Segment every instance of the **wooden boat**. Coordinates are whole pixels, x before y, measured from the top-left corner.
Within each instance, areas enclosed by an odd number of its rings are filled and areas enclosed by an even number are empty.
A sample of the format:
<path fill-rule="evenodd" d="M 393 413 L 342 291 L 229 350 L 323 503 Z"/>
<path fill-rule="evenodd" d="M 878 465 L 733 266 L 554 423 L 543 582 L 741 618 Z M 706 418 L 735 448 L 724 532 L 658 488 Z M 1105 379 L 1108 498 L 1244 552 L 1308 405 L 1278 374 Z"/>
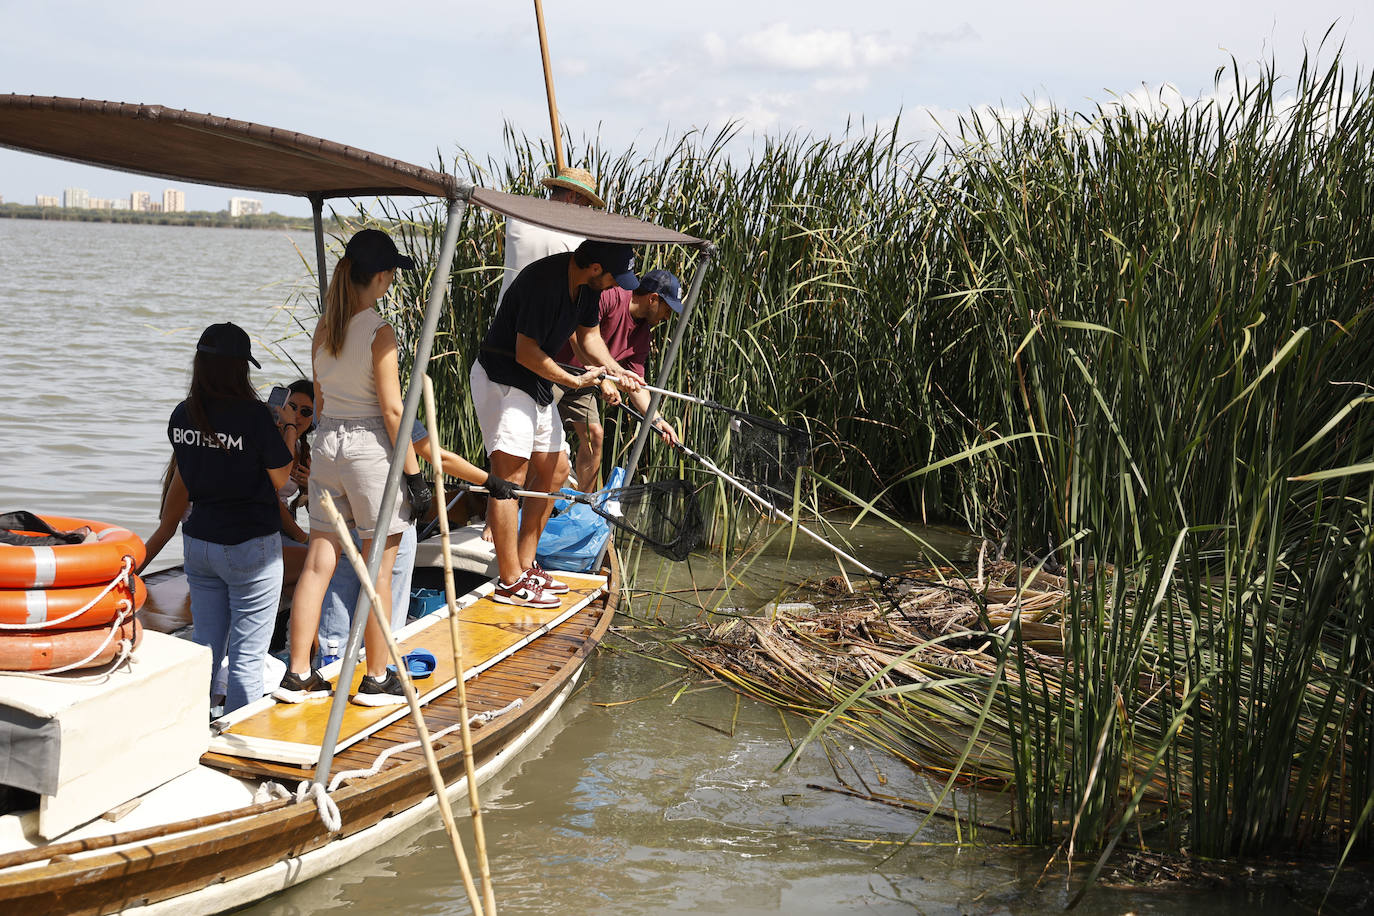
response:
<path fill-rule="evenodd" d="M 173 628 L 186 599 L 152 576 L 144 642 L 130 664 L 93 680 L 64 674 L 43 681 L 0 675 L 0 727 L 24 729 L 69 714 L 83 725 L 63 733 L 62 752 L 81 756 L 88 770 L 69 774 L 65 757 L 56 775 L 80 791 L 41 794 L 29 810 L 0 811 L 0 913 L 203 913 L 234 908 L 309 879 L 356 857 L 430 816 L 438 806 L 407 710 L 354 708 L 336 698 L 280 707 L 265 698 L 208 728 L 209 650 L 156 631 Z M 322 201 L 338 197 L 390 195 L 436 197 L 447 201 L 449 215 L 435 275 L 448 275 L 463 207 L 472 203 L 539 226 L 626 244 L 682 244 L 701 250 L 689 295 L 661 371 L 669 372 L 712 249 L 704 241 L 630 218 L 460 184 L 454 177 L 303 134 L 212 116 L 145 105 L 11 95 L 0 97 L 0 146 L 126 171 L 226 187 L 305 196 L 312 203 L 321 298 L 326 276 Z M 560 608 L 542 615 L 492 604 L 479 589 L 460 602 L 469 710 L 491 719 L 472 726 L 477 780 L 485 779 L 528 745 L 565 702 L 611 622 L 621 589 L 613 551 L 597 576 L 558 574 L 574 587 Z M 458 722 L 456 691 L 444 610 L 399 632 L 404 647 L 426 646 L 439 660 L 432 680 L 420 682 L 427 728 L 434 734 Z M 437 760 L 450 798 L 467 793 L 461 745 L 452 733 L 436 739 Z M 412 370 L 418 379 L 425 371 L 448 284 L 433 284 Z M 124 701 L 136 669 L 162 671 L 163 684 L 142 708 Z M 420 395 L 416 385 L 407 393 L 399 443 L 408 442 Z M 352 651 L 331 674 L 338 685 L 360 677 Z M 283 785 L 313 794 L 274 799 L 268 790 Z M 628 463 L 630 475 L 649 431 L 645 426 Z M 195 750 L 188 762 L 178 762 L 188 745 Z M 399 475 L 400 448 L 393 457 L 393 475 Z"/>
<path fill-rule="evenodd" d="M 344 770 L 369 770 L 381 754 L 398 748 L 375 775 L 349 780 L 332 793 L 342 827 L 331 833 L 313 803 L 284 799 L 244 804 L 264 781 L 273 780 L 292 786 L 313 776 L 315 769 L 209 751 L 199 768 L 142 797 L 139 807 L 118 822 L 98 821 L 74 837 L 0 854 L 0 912 L 71 914 L 123 912 L 216 912 L 242 905 L 323 873 L 432 816 L 437 806 L 414 726 L 401 706 L 398 718 L 338 753 L 335 761 Z M 567 576 L 574 589 L 563 609 L 579 606 L 563 622 L 498 660 L 474 658 L 477 639 L 466 650 L 474 668 L 488 666 L 467 683 L 468 711 L 480 715 L 509 710 L 486 724 L 474 723 L 472 734 L 479 781 L 492 774 L 533 739 L 558 711 L 577 682 L 586 661 L 608 629 L 617 604 L 620 583 L 614 564 L 603 578 Z M 453 799 L 466 794 L 461 744 L 455 733 L 436 742 L 436 755 Z M 459 619 L 504 632 L 521 629 L 506 607 L 479 600 L 465 608 Z M 456 691 L 446 690 L 426 702 L 425 719 L 432 733 L 458 722 Z M 316 722 L 328 708 L 327 700 L 284 708 L 289 715 L 311 711 Z M 427 642 L 441 660 L 446 624 Z M 189 795 L 204 812 L 186 818 Z M 12 840 L 12 832 L 0 828 L 0 840 Z M 425 618 L 437 622 L 447 611 Z"/>

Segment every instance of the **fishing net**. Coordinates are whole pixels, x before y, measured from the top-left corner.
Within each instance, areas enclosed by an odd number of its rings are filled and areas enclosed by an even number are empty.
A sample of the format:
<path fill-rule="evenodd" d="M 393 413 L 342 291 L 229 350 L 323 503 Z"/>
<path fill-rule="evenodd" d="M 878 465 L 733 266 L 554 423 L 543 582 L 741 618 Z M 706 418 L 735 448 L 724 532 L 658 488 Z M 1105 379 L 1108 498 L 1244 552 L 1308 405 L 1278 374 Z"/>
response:
<path fill-rule="evenodd" d="M 596 493 L 586 500 L 590 507 L 613 526 L 642 540 L 657 553 L 673 561 L 681 561 L 703 543 L 705 522 L 698 500 L 698 491 L 680 479 L 647 482 Z"/>
<path fill-rule="evenodd" d="M 733 475 L 759 489 L 771 490 L 790 499 L 793 494 L 799 468 L 810 466 L 811 438 L 806 430 L 753 416 L 734 415 L 729 422 L 728 462 Z"/>

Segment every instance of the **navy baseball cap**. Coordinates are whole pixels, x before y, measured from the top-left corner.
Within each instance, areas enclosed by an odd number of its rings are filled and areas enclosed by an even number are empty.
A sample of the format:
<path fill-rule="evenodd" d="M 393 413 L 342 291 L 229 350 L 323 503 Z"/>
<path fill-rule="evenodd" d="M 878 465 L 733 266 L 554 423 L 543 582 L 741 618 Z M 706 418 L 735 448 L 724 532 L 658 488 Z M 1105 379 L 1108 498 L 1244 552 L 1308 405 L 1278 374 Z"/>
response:
<path fill-rule="evenodd" d="M 374 229 L 366 229 L 358 232 L 347 242 L 344 255 L 367 272 L 376 273 L 397 268 L 414 269 L 416 264 L 410 257 L 400 254 L 391 238 L 384 232 Z"/>
<path fill-rule="evenodd" d="M 635 262 L 633 250 L 629 245 L 601 241 L 589 240 L 582 243 L 581 247 L 591 263 L 596 263 L 613 276 L 617 285 L 624 289 L 634 291 L 639 285 L 640 281 L 634 272 Z"/>
<path fill-rule="evenodd" d="M 656 294 L 672 308 L 674 312 L 680 315 L 683 311 L 681 283 L 677 277 L 669 271 L 661 269 L 657 269 L 647 272 L 642 278 L 638 287 L 634 292 L 638 294 Z"/>
<path fill-rule="evenodd" d="M 249 335 L 241 328 L 230 321 L 209 326 L 202 333 L 197 345 L 197 351 L 209 354 L 247 360 L 260 369 L 261 365 L 252 355 Z"/>

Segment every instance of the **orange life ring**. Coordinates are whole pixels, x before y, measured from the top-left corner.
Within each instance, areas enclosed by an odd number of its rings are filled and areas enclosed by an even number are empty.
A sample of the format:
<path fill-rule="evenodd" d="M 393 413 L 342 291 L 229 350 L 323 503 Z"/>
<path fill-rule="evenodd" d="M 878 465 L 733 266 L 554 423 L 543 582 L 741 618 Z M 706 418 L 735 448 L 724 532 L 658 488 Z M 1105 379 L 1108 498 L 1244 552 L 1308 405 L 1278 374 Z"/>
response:
<path fill-rule="evenodd" d="M 45 628 L 45 624 L 65 618 L 95 600 L 105 588 L 105 584 L 67 588 L 20 590 L 0 590 L 0 624 L 26 624 L 35 629 Z M 86 611 L 68 620 L 48 625 L 46 629 L 75 629 L 107 624 L 116 619 L 122 611 L 138 611 L 148 598 L 146 588 L 139 577 L 133 576 L 132 587 L 124 581 L 118 584 Z"/>
<path fill-rule="evenodd" d="M 83 668 L 107 664 L 117 656 L 122 640 L 132 640 L 135 647 L 141 642 L 142 628 L 135 617 L 120 624 L 112 638 L 110 626 L 68 630 L 57 630 L 38 633 L 15 633 L 0 632 L 0 671 L 41 671 L 78 664 Z"/>
<path fill-rule="evenodd" d="M 132 558 L 132 569 L 138 569 L 146 555 L 143 543 L 132 531 L 113 524 L 80 519 L 51 516 L 38 516 L 55 529 L 66 531 L 89 527 L 97 539 L 88 543 L 50 546 L 20 546 L 0 544 L 0 588 L 23 589 L 78 586 L 109 583 L 120 570 L 126 557 Z"/>

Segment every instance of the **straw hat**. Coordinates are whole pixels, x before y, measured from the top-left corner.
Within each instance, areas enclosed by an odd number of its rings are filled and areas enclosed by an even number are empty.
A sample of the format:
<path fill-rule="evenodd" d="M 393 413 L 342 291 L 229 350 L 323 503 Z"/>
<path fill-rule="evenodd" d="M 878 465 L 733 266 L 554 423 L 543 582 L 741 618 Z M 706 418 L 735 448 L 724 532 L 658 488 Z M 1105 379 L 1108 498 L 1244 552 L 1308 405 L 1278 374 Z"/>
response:
<path fill-rule="evenodd" d="M 566 166 L 558 169 L 556 176 L 543 179 L 541 184 L 548 189 L 564 188 L 583 195 L 592 201 L 592 205 L 597 208 L 605 208 L 605 203 L 596 191 L 596 180 L 590 172 L 584 169 Z"/>

